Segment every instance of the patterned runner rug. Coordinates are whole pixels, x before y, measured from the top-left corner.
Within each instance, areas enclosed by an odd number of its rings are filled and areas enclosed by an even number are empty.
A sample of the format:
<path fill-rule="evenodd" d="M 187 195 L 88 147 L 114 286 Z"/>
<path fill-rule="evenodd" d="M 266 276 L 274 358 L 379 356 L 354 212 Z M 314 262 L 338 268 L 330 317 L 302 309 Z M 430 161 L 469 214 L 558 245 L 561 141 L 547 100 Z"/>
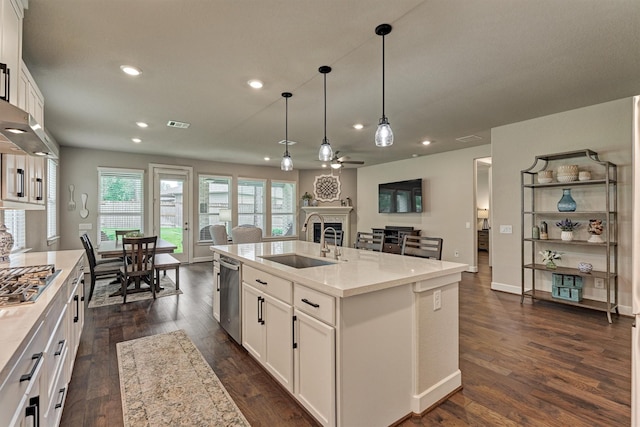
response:
<path fill-rule="evenodd" d="M 201 354 L 183 330 L 117 343 L 117 351 L 124 422 L 125 426 L 250 426 L 248 422 Z"/>
<path fill-rule="evenodd" d="M 113 293 L 117 292 L 120 287 L 120 283 L 110 284 L 114 279 L 106 279 L 98 280 L 95 285 L 94 294 L 88 306 L 90 308 L 116 304 L 122 304 L 123 299 L 121 295 L 110 297 Z M 173 295 L 182 294 L 182 291 L 175 289 L 175 282 L 168 276 L 161 275 L 161 279 L 160 284 L 164 289 L 155 294 L 157 298 Z M 153 297 L 151 291 L 146 292 L 132 293 L 127 293 L 127 303 L 137 301 L 152 299 Z M 88 298 L 88 286 L 86 292 Z"/>

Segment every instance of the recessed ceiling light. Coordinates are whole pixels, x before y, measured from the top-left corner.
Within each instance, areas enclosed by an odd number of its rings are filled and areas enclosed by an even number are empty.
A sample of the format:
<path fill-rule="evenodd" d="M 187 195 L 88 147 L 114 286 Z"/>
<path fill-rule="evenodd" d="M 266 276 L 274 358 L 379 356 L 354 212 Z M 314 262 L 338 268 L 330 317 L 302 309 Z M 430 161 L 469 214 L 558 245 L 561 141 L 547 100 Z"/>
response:
<path fill-rule="evenodd" d="M 33 153 L 37 156 L 46 156 L 50 153 L 42 151 L 41 151 L 37 151 Z"/>
<path fill-rule="evenodd" d="M 143 141 L 139 138 L 132 138 L 132 140 L 131 138 L 132 142 L 136 143 L 140 143 Z"/>
<path fill-rule="evenodd" d="M 264 157 L 265 162 L 266 161 L 269 161 L 270 159 L 270 157 Z"/>
<path fill-rule="evenodd" d="M 25 133 L 25 131 L 21 129 L 15 128 L 6 128 L 5 130 L 11 133 L 16 134 L 20 134 Z"/>
<path fill-rule="evenodd" d="M 263 82 L 259 80 L 253 79 L 254 80 L 250 80 L 247 82 L 252 88 L 256 89 L 259 89 L 263 87 Z"/>
<path fill-rule="evenodd" d="M 364 125 L 360 123 L 357 123 L 353 125 L 353 128 L 357 130 L 360 130 L 364 128 Z"/>
<path fill-rule="evenodd" d="M 147 128 L 148 126 L 148 124 L 144 122 L 136 122 L 136 125 L 141 128 Z"/>
<path fill-rule="evenodd" d="M 421 142 L 421 144 L 426 146 L 431 144 L 431 141 L 429 140 L 425 140 Z"/>
<path fill-rule="evenodd" d="M 121 65 L 120 68 L 123 72 L 131 76 L 138 76 L 143 72 L 138 68 L 133 66 L 127 65 Z"/>

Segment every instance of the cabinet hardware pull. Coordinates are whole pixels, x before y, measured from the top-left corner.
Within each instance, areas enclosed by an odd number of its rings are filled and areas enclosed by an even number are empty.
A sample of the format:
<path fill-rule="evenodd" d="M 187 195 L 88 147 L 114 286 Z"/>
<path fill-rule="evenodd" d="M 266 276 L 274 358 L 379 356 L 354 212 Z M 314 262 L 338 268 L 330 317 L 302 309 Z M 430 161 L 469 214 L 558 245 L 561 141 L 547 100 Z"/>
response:
<path fill-rule="evenodd" d="M 258 309 L 259 315 L 259 323 L 263 325 L 265 324 L 265 321 L 263 317 L 264 315 L 264 308 L 263 304 L 265 300 L 263 297 L 258 297 L 259 299 L 258 303 L 259 305 L 259 311 Z"/>
<path fill-rule="evenodd" d="M 60 346 L 58 350 L 54 353 L 54 356 L 60 356 L 64 348 L 65 342 L 65 340 L 60 340 L 58 344 Z"/>
<path fill-rule="evenodd" d="M 259 279 L 255 279 L 256 282 L 263 285 L 267 285 L 268 283 L 265 281 L 263 281 Z"/>
<path fill-rule="evenodd" d="M 62 407 L 62 403 L 63 403 L 66 390 L 66 387 L 64 387 L 59 390 L 60 397 L 60 401 L 53 407 L 56 409 L 58 409 Z"/>
<path fill-rule="evenodd" d="M 319 308 L 320 306 L 321 305 L 311 302 L 305 298 L 304 297 L 301 301 L 315 308 Z"/>
<path fill-rule="evenodd" d="M 217 278 L 216 282 L 217 286 L 216 291 L 220 292 L 220 272 L 217 272 Z"/>
<path fill-rule="evenodd" d="M 73 298 L 76 303 L 76 314 L 74 317 L 74 318 L 73 322 L 76 323 L 79 321 L 79 297 L 76 293 Z"/>
<path fill-rule="evenodd" d="M 31 370 L 28 374 L 23 374 L 20 378 L 20 382 L 26 381 L 30 381 L 34 374 L 43 356 L 43 352 L 33 354 L 31 359 L 36 361 L 33 366 Z"/>
<path fill-rule="evenodd" d="M 25 197 L 25 173 L 24 169 L 18 168 L 17 171 L 18 176 L 19 174 L 20 190 L 16 192 L 17 197 Z"/>
<path fill-rule="evenodd" d="M 40 427 L 39 412 L 39 396 L 35 396 L 29 400 L 29 405 L 25 409 L 25 418 L 32 416 L 34 417 L 34 421 L 32 425 L 36 427 Z"/>
<path fill-rule="evenodd" d="M 38 189 L 36 200 L 40 201 L 43 200 L 43 179 L 41 178 L 36 178 L 36 181 Z"/>
<path fill-rule="evenodd" d="M 0 72 L 4 74 L 5 75 L 4 80 L 4 96 L 0 96 L 0 99 L 10 102 L 10 68 L 6 65 L 8 64 L 0 63 Z"/>
<path fill-rule="evenodd" d="M 295 349 L 297 348 L 296 338 L 295 329 L 297 318 L 298 317 L 294 315 L 292 318 L 292 348 Z"/>

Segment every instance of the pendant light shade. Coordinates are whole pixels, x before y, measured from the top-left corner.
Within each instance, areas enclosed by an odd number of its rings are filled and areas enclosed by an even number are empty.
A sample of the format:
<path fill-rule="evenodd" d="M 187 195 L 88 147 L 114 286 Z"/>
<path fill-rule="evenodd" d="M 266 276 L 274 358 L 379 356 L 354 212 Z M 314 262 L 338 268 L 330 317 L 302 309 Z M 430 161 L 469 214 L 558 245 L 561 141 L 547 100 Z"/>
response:
<path fill-rule="evenodd" d="M 281 163 L 281 171 L 293 171 L 293 162 L 291 157 L 288 151 L 288 98 L 292 97 L 292 93 L 288 92 L 284 92 L 280 95 L 285 98 L 285 152 L 282 158 Z"/>
<path fill-rule="evenodd" d="M 321 66 L 318 71 L 323 74 L 324 78 L 324 137 L 320 148 L 318 157 L 320 161 L 331 161 L 333 156 L 333 152 L 326 135 L 326 76 L 332 69 L 328 66 Z"/>
<path fill-rule="evenodd" d="M 380 118 L 378 127 L 375 134 L 375 144 L 379 147 L 386 147 L 393 144 L 393 132 L 385 115 L 385 50 L 384 37 L 391 32 L 392 26 L 388 24 L 382 24 L 377 26 L 375 30 L 376 34 L 382 37 L 382 117 Z"/>

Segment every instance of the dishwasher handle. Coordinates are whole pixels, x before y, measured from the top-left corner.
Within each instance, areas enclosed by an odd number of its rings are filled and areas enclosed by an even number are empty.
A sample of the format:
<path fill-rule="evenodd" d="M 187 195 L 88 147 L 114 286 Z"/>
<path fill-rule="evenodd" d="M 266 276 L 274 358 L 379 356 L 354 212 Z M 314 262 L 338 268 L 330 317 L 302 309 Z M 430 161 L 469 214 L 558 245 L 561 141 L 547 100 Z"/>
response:
<path fill-rule="evenodd" d="M 220 259 L 219 261 L 221 266 L 232 270 L 237 271 L 240 269 L 240 265 L 238 264 L 232 264 Z"/>

